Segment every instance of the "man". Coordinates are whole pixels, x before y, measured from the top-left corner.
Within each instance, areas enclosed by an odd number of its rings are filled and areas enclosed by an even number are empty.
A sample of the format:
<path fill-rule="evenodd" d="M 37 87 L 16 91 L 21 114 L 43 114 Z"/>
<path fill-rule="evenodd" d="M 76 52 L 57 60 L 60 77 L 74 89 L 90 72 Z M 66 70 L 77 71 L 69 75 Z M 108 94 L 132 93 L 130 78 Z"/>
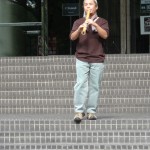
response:
<path fill-rule="evenodd" d="M 109 35 L 109 31 L 108 22 L 104 19 L 100 17 L 97 16 L 98 5 L 97 0 L 84 0 L 83 2 L 83 6 L 85 14 L 86 15 L 82 18 L 78 19 L 74 22 L 70 35 L 70 39 L 74 41 L 75 40 L 77 40 L 76 53 L 76 63 L 77 81 L 74 87 L 74 106 L 75 114 L 74 121 L 76 122 L 80 122 L 83 118 L 85 116 L 85 112 L 87 112 L 87 119 L 91 120 L 95 120 L 97 119 L 96 114 L 99 98 L 100 88 L 100 83 L 102 76 L 102 75 L 104 68 L 104 63 L 105 55 L 104 53 L 102 44 L 103 40 L 107 39 Z M 85 36 L 81 34 L 84 28 L 86 28 L 86 31 Z M 85 18 L 88 12 L 89 10 L 89 18 Z M 86 105 L 85 106 L 86 99 L 87 101 Z"/>

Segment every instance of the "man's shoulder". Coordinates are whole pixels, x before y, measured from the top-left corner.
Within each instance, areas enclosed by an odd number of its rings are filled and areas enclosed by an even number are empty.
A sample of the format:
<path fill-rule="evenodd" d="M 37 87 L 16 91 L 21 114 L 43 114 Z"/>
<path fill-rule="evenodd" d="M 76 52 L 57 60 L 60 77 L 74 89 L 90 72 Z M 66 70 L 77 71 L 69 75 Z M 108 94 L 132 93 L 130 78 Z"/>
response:
<path fill-rule="evenodd" d="M 98 20 L 100 22 L 108 22 L 105 18 L 99 17 Z"/>

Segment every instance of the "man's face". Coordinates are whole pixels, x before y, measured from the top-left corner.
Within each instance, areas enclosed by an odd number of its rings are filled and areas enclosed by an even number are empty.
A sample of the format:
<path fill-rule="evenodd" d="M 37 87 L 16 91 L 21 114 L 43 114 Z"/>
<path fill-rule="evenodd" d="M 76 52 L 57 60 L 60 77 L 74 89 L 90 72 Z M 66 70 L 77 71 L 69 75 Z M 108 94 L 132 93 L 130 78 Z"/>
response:
<path fill-rule="evenodd" d="M 95 0 L 84 0 L 84 5 L 83 3 L 84 9 L 84 10 L 86 13 L 89 9 L 90 11 L 90 12 L 92 15 L 95 14 L 98 8 L 97 3 L 96 5 Z"/>

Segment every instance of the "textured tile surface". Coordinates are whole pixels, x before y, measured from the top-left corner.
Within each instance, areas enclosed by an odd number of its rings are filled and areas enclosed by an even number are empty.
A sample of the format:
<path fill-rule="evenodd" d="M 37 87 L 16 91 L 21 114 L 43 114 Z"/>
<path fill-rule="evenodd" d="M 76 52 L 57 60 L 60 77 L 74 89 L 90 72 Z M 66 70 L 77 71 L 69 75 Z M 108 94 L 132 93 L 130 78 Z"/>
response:
<path fill-rule="evenodd" d="M 37 57 L 1 57 L 0 60 L 0 138 L 0 150 L 82 150 L 150 150 L 150 60 L 150 54 L 144 54 L 140 55 L 136 54 L 130 55 L 108 55 L 105 62 L 106 66 L 103 76 L 103 80 L 101 84 L 101 95 L 97 113 L 98 120 L 94 121 L 90 121 L 84 118 L 81 124 L 74 124 L 73 119 L 74 114 L 73 107 L 73 87 L 75 83 L 76 76 L 75 71 L 75 60 L 74 56 L 59 56 Z"/>

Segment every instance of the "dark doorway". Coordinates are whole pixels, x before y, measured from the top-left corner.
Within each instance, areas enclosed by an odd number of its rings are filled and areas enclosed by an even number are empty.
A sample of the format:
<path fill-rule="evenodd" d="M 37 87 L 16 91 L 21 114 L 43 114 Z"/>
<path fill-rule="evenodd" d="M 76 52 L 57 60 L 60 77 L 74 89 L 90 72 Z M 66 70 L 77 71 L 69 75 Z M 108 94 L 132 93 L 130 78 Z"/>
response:
<path fill-rule="evenodd" d="M 82 6 L 83 0 L 82 2 L 78 0 L 58 0 L 56 1 L 48 1 L 48 34 L 49 38 L 48 42 L 49 48 L 49 55 L 54 54 L 62 55 L 69 54 L 74 54 L 75 52 L 75 42 L 70 43 L 69 34 L 74 21 L 79 18 L 79 16 L 73 16 L 71 17 L 62 15 L 62 4 L 65 3 L 79 3 L 80 7 L 80 14 L 79 12 L 80 18 L 81 17 L 83 13 Z M 102 1 L 98 1 L 99 5 L 99 8 L 98 15 L 108 20 L 109 21 L 110 29 L 110 35 L 109 39 L 105 42 L 105 52 L 108 53 L 120 53 L 120 32 L 116 32 L 116 31 L 120 31 L 120 16 L 119 18 L 120 10 L 120 0 L 111 1 L 110 3 L 110 0 L 100 0 Z M 71 48 L 71 53 L 70 51 Z"/>
<path fill-rule="evenodd" d="M 134 0 L 130 2 L 131 18 L 131 53 L 149 53 L 149 35 L 142 35 L 141 32 L 140 20 L 140 16 L 145 16 L 149 15 L 149 13 L 145 13 L 141 12 L 140 7 L 140 1 L 138 0 Z"/>
<path fill-rule="evenodd" d="M 56 54 L 60 55 L 71 54 L 69 53 L 74 54 L 74 50 L 71 51 L 73 52 L 70 52 L 70 44 L 71 44 L 71 49 L 73 49 L 72 47 L 74 47 L 73 44 L 74 43 L 70 43 L 69 35 L 72 25 L 72 23 L 80 16 L 73 16 L 71 17 L 67 16 L 63 16 L 62 13 L 62 5 L 65 3 L 78 3 L 78 0 L 73 0 L 69 1 L 65 0 L 58 0 L 56 1 L 48 1 L 48 34 L 49 38 L 48 40 L 49 50 L 49 54 Z"/>

